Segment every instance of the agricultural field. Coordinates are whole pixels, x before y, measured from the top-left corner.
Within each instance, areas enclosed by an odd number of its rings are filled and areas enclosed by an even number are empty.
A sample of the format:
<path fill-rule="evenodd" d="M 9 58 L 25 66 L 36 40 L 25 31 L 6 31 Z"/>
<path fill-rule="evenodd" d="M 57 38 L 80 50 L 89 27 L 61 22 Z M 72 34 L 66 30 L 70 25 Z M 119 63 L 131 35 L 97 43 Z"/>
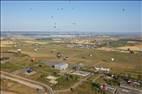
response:
<path fill-rule="evenodd" d="M 14 43 L 13 45 L 10 43 L 11 46 L 6 46 L 8 47 L 2 46 L 1 49 L 1 55 L 4 57 L 10 57 L 8 61 L 8 62 L 1 64 L 1 70 L 16 74 L 26 78 L 41 82 L 50 85 L 53 89 L 58 90 L 63 89 L 70 88 L 71 85 L 77 82 L 82 78 L 74 76 L 72 77 L 69 75 L 61 75 L 57 74 L 61 71 L 52 68 L 43 63 L 40 62 L 44 60 L 48 61 L 52 60 L 63 61 L 71 65 L 76 64 L 82 64 L 87 67 L 86 68 L 87 70 L 92 69 L 94 69 L 94 67 L 103 67 L 110 68 L 112 73 L 117 74 L 128 74 L 132 77 L 136 79 L 140 76 L 142 76 L 142 52 L 135 49 L 133 54 L 129 53 L 123 53 L 117 50 L 118 51 L 114 51 L 108 50 L 110 51 L 97 49 L 77 48 L 70 48 L 66 46 L 68 44 L 64 43 L 52 43 L 51 40 L 34 40 L 33 42 L 28 40 L 22 41 L 24 40 L 18 40 L 14 42 L 16 43 L 16 47 Z M 92 86 L 91 84 L 91 80 L 84 82 L 78 89 L 72 92 L 67 92 L 67 94 L 87 94 L 99 94 L 99 92 L 95 91 Z M 51 85 L 46 78 L 49 75 L 58 76 L 58 84 L 55 85 Z M 24 71 L 27 67 L 31 67 L 36 73 L 30 76 L 31 75 L 26 75 L 25 76 Z M 56 54 L 59 52 L 63 54 L 62 58 L 57 58 Z M 21 49 L 21 50 L 20 54 L 17 49 Z M 35 58 L 35 61 L 33 63 L 32 58 Z M 68 57 L 65 61 L 63 57 Z M 118 46 L 114 48 L 118 49 Z M 114 61 L 112 61 L 112 58 L 114 58 Z M 126 44 L 125 47 L 127 46 Z"/>
<path fill-rule="evenodd" d="M 58 60 L 56 56 L 56 53 L 59 52 L 63 53 L 63 55 L 69 57 L 67 61 L 65 62 L 72 64 L 78 63 L 82 63 L 88 66 L 96 65 L 97 64 L 99 66 L 109 67 L 113 70 L 117 72 L 126 72 L 137 73 L 141 73 L 142 60 L 141 55 L 142 57 L 142 53 L 140 52 L 136 52 L 135 54 L 116 52 L 118 51 L 109 51 L 92 49 L 88 49 L 82 48 L 83 49 L 77 48 L 68 48 L 64 45 L 66 44 L 43 44 L 38 46 L 38 51 L 35 52 L 34 49 L 37 48 L 35 45 L 31 44 L 24 44 L 21 42 L 22 43 L 18 43 L 18 47 L 3 48 L 6 49 L 10 53 L 14 53 L 15 56 L 12 57 L 10 61 L 12 63 L 10 63 L 3 65 L 2 66 L 3 69 L 3 66 L 8 67 L 9 64 L 14 65 L 16 65 L 20 67 L 22 66 L 22 67 L 27 65 L 27 66 L 32 63 L 30 60 L 32 57 L 36 57 L 37 61 L 42 60 Z M 15 54 L 18 48 L 22 49 L 22 55 L 19 55 Z M 113 58 L 115 59 L 112 63 L 111 58 Z M 89 56 L 90 53 L 93 56 Z M 24 57 L 22 56 L 25 55 Z M 1 49 L 3 49 L 2 47 Z M 20 61 L 20 65 L 19 63 Z M 6 69 L 5 67 L 4 69 Z"/>

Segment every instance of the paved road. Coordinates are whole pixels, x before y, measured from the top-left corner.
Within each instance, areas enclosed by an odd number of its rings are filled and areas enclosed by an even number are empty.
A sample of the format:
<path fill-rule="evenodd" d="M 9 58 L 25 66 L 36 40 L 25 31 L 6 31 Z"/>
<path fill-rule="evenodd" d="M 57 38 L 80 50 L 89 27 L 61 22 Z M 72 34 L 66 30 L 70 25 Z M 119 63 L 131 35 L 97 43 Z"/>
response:
<path fill-rule="evenodd" d="M 141 92 L 141 94 L 142 94 L 142 90 L 135 88 L 133 88 L 129 86 L 121 85 L 120 88 L 122 88 L 132 90 Z"/>
<path fill-rule="evenodd" d="M 120 87 L 114 87 L 116 88 L 113 93 L 114 94 L 142 94 L 142 90 L 134 88 L 133 88 L 129 86 L 120 85 Z"/>
<path fill-rule="evenodd" d="M 112 94 L 142 94 L 142 92 L 135 90 L 127 89 L 121 88 L 117 88 L 115 92 Z"/>
<path fill-rule="evenodd" d="M 60 90 L 55 90 L 55 92 L 56 94 L 70 91 L 71 88 L 76 88 L 89 78 L 93 75 L 89 75 L 91 76 L 88 76 L 83 79 L 81 79 L 81 80 L 70 87 L 66 89 Z M 96 79 L 100 78 L 101 75 L 100 75 L 96 77 L 93 81 L 98 80 Z"/>
<path fill-rule="evenodd" d="M 47 85 L 39 82 L 24 78 L 25 77 L 20 77 L 20 76 L 5 72 L 1 71 L 0 70 L 1 76 L 1 78 L 3 78 L 11 80 L 17 82 L 21 84 L 23 84 L 27 86 L 33 88 L 37 88 L 35 89 L 39 88 L 38 89 L 43 91 L 44 93 L 42 94 L 54 94 L 53 90 L 51 89 L 53 88 L 51 88 Z"/>

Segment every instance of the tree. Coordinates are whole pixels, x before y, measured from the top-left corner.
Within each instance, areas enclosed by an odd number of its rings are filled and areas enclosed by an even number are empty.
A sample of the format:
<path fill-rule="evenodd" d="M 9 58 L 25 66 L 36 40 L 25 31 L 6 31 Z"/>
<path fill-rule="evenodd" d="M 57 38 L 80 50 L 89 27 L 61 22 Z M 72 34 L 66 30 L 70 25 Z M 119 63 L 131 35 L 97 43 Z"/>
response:
<path fill-rule="evenodd" d="M 54 75 L 57 76 L 57 72 L 53 72 Z"/>
<path fill-rule="evenodd" d="M 140 80 L 142 80 L 142 75 L 138 74 L 140 75 L 137 75 L 137 79 Z"/>
<path fill-rule="evenodd" d="M 100 90 L 100 85 L 97 83 L 93 82 L 92 85 L 95 89 L 96 90 L 99 92 Z"/>
<path fill-rule="evenodd" d="M 69 89 L 73 92 L 74 89 L 72 88 Z"/>

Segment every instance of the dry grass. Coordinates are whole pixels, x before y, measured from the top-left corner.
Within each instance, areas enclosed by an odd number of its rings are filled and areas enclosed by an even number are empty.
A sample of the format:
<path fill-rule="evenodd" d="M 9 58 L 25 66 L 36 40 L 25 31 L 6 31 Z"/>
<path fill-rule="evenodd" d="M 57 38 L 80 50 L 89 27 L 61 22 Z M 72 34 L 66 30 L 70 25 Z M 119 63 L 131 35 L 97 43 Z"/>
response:
<path fill-rule="evenodd" d="M 126 50 L 129 48 L 129 49 L 137 51 L 142 51 L 142 44 L 136 44 L 138 45 L 130 46 L 117 47 L 117 49 Z"/>
<path fill-rule="evenodd" d="M 10 47 L 16 43 L 14 41 L 6 40 L 2 40 L 1 42 L 0 40 L 1 44 L 0 42 L 0 47 Z"/>
<path fill-rule="evenodd" d="M 35 89 L 33 89 L 21 84 L 8 80 L 1 80 L 1 90 L 4 92 L 1 94 L 36 94 L 37 93 Z"/>
<path fill-rule="evenodd" d="M 0 94 L 19 94 L 11 91 L 0 91 Z"/>
<path fill-rule="evenodd" d="M 24 42 L 30 44 L 47 44 L 47 42 L 42 42 L 34 40 L 26 40 L 22 42 Z"/>

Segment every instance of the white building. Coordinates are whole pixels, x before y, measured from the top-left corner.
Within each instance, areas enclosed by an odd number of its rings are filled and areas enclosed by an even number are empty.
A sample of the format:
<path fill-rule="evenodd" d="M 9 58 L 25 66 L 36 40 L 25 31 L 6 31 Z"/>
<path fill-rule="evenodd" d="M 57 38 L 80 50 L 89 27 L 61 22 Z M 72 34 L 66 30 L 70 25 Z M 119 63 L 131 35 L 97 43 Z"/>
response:
<path fill-rule="evenodd" d="M 95 67 L 96 71 L 99 72 L 110 72 L 110 69 L 109 68 L 105 68 L 101 67 L 102 68 Z"/>
<path fill-rule="evenodd" d="M 115 59 L 113 58 L 111 58 L 112 63 Z"/>
<path fill-rule="evenodd" d="M 59 81 L 55 81 L 59 78 L 52 76 L 48 76 L 46 77 L 49 81 L 49 83 L 53 84 L 57 84 L 58 82 Z"/>
<path fill-rule="evenodd" d="M 89 73 L 91 72 L 81 71 L 76 71 L 72 73 L 70 74 L 72 74 L 85 77 L 91 74 Z"/>
<path fill-rule="evenodd" d="M 21 52 L 22 50 L 21 49 L 17 49 L 17 52 Z"/>
<path fill-rule="evenodd" d="M 55 69 L 64 70 L 68 68 L 68 64 L 66 63 L 58 63 L 60 64 L 55 64 L 54 67 Z"/>

